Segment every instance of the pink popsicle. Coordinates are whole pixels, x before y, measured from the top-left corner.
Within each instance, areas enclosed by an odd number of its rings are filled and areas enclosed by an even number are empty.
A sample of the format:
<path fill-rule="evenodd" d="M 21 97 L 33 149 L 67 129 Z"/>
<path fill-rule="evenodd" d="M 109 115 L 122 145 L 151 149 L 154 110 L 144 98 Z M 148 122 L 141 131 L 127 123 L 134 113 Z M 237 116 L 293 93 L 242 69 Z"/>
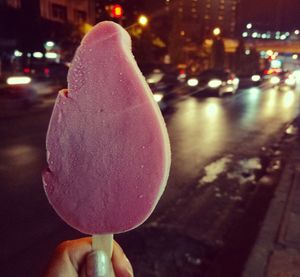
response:
<path fill-rule="evenodd" d="M 84 38 L 74 57 L 68 76 L 68 94 L 60 93 L 57 98 L 50 122 L 46 140 L 48 168 L 43 174 L 44 188 L 49 201 L 61 218 L 75 229 L 88 234 L 109 234 L 123 232 L 134 228 L 143 223 L 151 214 L 164 190 L 166 185 L 170 167 L 170 149 L 168 135 L 163 118 L 150 90 L 136 63 L 131 51 L 131 41 L 127 32 L 117 24 L 110 22 L 102 22 L 95 26 Z"/>

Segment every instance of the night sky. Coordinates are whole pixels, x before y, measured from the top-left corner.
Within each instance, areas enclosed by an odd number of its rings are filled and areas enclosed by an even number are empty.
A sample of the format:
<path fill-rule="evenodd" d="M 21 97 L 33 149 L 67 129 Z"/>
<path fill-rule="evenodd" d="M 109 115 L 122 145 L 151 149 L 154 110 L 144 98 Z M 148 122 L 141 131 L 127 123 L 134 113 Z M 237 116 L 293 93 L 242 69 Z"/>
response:
<path fill-rule="evenodd" d="M 264 30 L 287 30 L 300 29 L 300 0 L 241 0 L 240 21 L 244 26 L 247 22 L 251 22 L 258 28 Z"/>

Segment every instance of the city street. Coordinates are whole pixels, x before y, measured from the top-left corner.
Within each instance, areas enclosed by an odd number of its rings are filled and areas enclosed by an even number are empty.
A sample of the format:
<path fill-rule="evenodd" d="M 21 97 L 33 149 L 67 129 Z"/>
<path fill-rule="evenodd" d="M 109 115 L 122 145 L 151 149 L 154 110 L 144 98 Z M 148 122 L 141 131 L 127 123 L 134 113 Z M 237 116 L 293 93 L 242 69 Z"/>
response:
<path fill-rule="evenodd" d="M 116 276 L 159 277 L 259 277 L 300 276 L 300 143 L 300 0 L 268 0 L 264 1 L 240 0 L 113 1 L 109 0 L 0 0 L 0 213 L 1 219 L 0 276 L 27 277 L 70 275 L 69 269 L 79 275 L 86 271 L 104 271 L 111 259 Z M 89 263 L 90 252 L 78 253 L 83 245 L 73 240 L 89 236 L 77 230 L 103 234 L 129 228 L 139 223 L 143 224 L 130 231 L 113 235 L 132 264 L 134 274 L 115 248 L 111 258 L 104 244 L 92 239 L 92 250 L 104 251 L 108 257 L 99 252 L 95 260 Z M 149 99 L 140 91 L 148 92 L 161 111 L 166 125 L 154 120 Z M 53 108 L 59 91 L 61 95 L 49 131 L 47 151 L 46 136 Z M 69 240 L 61 256 L 53 251 L 61 242 Z M 164 193 L 156 187 L 158 179 L 167 184 Z M 171 168 L 166 135 L 167 128 L 171 146 Z M 44 170 L 49 179 L 45 178 L 46 197 L 41 175 Z M 143 223 L 141 217 L 151 211 L 150 217 Z M 51 258 L 58 262 L 47 267 Z M 140 68 L 146 82 L 141 82 Z M 162 196 L 159 202 L 154 201 L 156 196 Z M 73 102 L 70 106 L 64 96 Z"/>
<path fill-rule="evenodd" d="M 255 200 L 258 215 L 263 216 L 267 199 L 271 197 L 273 186 L 258 181 L 270 166 L 279 174 L 284 153 L 281 149 L 280 141 L 290 121 L 296 117 L 299 111 L 299 87 L 296 91 L 271 89 L 251 88 L 239 91 L 236 95 L 219 98 L 215 97 L 195 97 L 186 95 L 172 100 L 164 114 L 171 142 L 172 154 L 171 172 L 167 188 L 155 211 L 148 221 L 136 230 L 116 236 L 132 263 L 137 276 L 206 276 L 220 260 L 235 230 L 241 230 L 242 218 L 249 216 L 249 208 Z M 60 241 L 85 236 L 73 230 L 60 220 L 49 204 L 44 194 L 41 179 L 41 172 L 46 166 L 45 136 L 53 102 L 49 97 L 38 107 L 34 107 L 19 115 L 0 117 L 0 132 L 2 136 L 0 144 L 0 213 L 3 222 L 0 227 L 2 233 L 0 256 L 1 276 L 39 276 L 54 248 Z M 271 188 L 266 195 L 261 195 L 258 187 L 264 185 Z M 241 252 L 247 255 L 250 246 L 246 245 Z M 215 272 L 208 276 L 218 276 Z M 241 238 L 247 234 L 240 233 Z"/>

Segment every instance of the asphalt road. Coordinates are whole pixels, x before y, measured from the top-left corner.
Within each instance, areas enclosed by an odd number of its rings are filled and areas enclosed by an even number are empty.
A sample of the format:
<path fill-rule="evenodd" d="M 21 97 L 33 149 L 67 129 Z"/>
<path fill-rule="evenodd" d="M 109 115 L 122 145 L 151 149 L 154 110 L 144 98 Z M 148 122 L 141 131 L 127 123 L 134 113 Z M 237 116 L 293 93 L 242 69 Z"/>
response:
<path fill-rule="evenodd" d="M 275 148 L 287 125 L 299 113 L 299 91 L 250 88 L 235 95 L 221 98 L 207 98 L 185 97 L 176 100 L 164 114 L 170 136 L 172 151 L 172 167 L 167 189 L 155 211 L 148 221 L 136 230 L 117 236 L 131 260 L 137 276 L 206 276 L 221 248 L 226 244 L 228 230 L 244 210 L 244 203 L 249 195 L 257 186 L 258 173 L 265 167 L 267 150 Z M 52 250 L 60 241 L 84 236 L 73 230 L 58 218 L 49 205 L 43 191 L 40 174 L 45 167 L 45 135 L 53 101 L 48 99 L 40 108 L 35 108 L 11 117 L 0 118 L 0 213 L 2 221 L 0 228 L 1 239 L 0 256 L 0 276 L 40 276 Z"/>

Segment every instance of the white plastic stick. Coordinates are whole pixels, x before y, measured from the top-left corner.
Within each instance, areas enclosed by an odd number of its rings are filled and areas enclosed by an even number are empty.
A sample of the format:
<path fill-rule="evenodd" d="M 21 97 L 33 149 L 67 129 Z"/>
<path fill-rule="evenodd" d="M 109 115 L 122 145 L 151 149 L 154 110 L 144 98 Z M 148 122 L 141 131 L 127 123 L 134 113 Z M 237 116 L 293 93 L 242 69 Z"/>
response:
<path fill-rule="evenodd" d="M 100 250 L 104 252 L 107 256 L 109 260 L 109 266 L 108 264 L 109 270 L 109 277 L 115 277 L 115 276 L 111 260 L 112 256 L 113 248 L 113 234 L 107 234 L 105 235 L 93 235 L 92 238 L 92 246 L 93 250 Z"/>

